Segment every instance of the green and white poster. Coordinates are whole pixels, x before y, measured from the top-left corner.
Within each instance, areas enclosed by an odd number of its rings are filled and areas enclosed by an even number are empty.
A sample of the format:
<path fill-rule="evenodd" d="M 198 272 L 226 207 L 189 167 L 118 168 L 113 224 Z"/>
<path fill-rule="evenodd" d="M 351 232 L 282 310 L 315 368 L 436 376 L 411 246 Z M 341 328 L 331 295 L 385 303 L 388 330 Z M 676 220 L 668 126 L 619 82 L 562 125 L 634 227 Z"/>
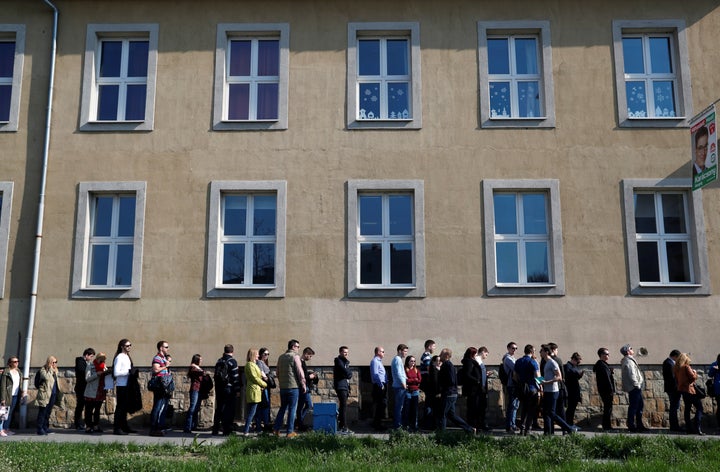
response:
<path fill-rule="evenodd" d="M 716 180 L 718 171 L 717 164 L 717 143 L 715 106 L 712 105 L 695 119 L 694 121 L 690 123 L 691 129 L 692 167 L 692 189 L 693 191 L 701 188 Z"/>

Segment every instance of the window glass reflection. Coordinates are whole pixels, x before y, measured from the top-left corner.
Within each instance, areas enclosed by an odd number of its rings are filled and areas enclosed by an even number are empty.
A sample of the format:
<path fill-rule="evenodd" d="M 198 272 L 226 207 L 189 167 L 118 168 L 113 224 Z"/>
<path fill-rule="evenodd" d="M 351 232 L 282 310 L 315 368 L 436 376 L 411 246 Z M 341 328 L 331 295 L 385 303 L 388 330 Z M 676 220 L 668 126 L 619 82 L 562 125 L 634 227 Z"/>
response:
<path fill-rule="evenodd" d="M 511 242 L 498 242 L 496 245 L 496 261 L 497 283 L 518 283 L 519 279 L 518 270 L 518 258 L 517 243 Z"/>
<path fill-rule="evenodd" d="M 516 198 L 515 194 L 508 194 L 496 193 L 494 196 L 495 234 L 517 234 L 517 227 Z"/>
<path fill-rule="evenodd" d="M 358 198 L 359 202 L 360 230 L 360 235 L 382 235 L 382 196 L 359 196 Z"/>
<path fill-rule="evenodd" d="M 243 284 L 244 280 L 245 262 L 245 244 L 239 243 L 241 244 L 225 244 L 223 247 L 223 284 Z"/>

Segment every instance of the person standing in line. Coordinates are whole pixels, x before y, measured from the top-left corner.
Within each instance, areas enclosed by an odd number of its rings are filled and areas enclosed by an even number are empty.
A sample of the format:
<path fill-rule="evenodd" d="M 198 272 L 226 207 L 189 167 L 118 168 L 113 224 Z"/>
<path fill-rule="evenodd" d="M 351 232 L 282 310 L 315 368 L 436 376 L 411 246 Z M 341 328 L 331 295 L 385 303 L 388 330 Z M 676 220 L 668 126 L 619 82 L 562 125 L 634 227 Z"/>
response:
<path fill-rule="evenodd" d="M 370 371 L 372 386 L 372 396 L 375 409 L 372 426 L 377 431 L 382 432 L 386 429 L 382 424 L 385 414 L 385 410 L 387 406 L 387 384 L 385 368 L 382 363 L 385 353 L 384 348 L 378 345 L 374 350 L 374 356 L 370 364 Z"/>
<path fill-rule="evenodd" d="M 532 428 L 533 420 L 537 417 L 537 413 L 539 393 L 537 378 L 540 377 L 540 368 L 534 357 L 535 350 L 533 345 L 527 344 L 524 349 L 524 356 L 517 360 L 514 365 L 514 381 L 520 394 L 520 401 L 522 409 L 520 427 L 520 433 L 527 436 Z"/>
<path fill-rule="evenodd" d="M 702 418 L 704 413 L 701 399 L 698 396 L 694 384 L 698 377 L 697 373 L 691 366 L 691 358 L 686 353 L 682 353 L 678 356 L 674 371 L 678 390 L 682 395 L 684 403 L 684 416 L 686 429 L 688 434 L 693 434 L 704 435 L 702 428 Z M 691 408 L 695 407 L 695 414 L 694 421 L 691 422 Z"/>
<path fill-rule="evenodd" d="M 442 363 L 439 356 L 435 355 L 431 358 L 430 366 L 427 375 L 422 375 L 421 389 L 425 395 L 425 404 L 428 410 L 423 422 L 423 428 L 430 430 L 435 430 L 439 428 L 439 423 L 441 411 L 441 393 L 439 387 L 439 374 Z"/>
<path fill-rule="evenodd" d="M 431 365 L 431 361 L 436 345 L 435 341 L 431 339 L 427 339 L 424 344 L 424 352 L 421 357 L 419 366 L 421 374 L 424 375 L 428 372 Z"/>
<path fill-rule="evenodd" d="M 399 429 L 402 425 L 403 421 L 403 409 L 405 398 L 405 394 L 407 390 L 407 377 L 405 372 L 404 361 L 408 351 L 408 346 L 404 344 L 397 345 L 397 354 L 393 359 L 391 363 L 392 384 L 394 401 L 393 416 L 393 429 Z"/>
<path fill-rule="evenodd" d="M 151 425 L 150 436 L 156 436 L 161 437 L 165 435 L 164 429 L 165 423 L 166 410 L 169 399 L 164 389 L 158 389 L 153 392 L 153 407 L 151 413 Z M 162 340 L 157 343 L 158 353 L 152 358 L 152 377 L 160 377 L 164 384 L 167 381 L 164 378 L 172 375 L 169 369 L 171 364 L 172 359 L 168 352 L 169 348 L 167 341 Z"/>
<path fill-rule="evenodd" d="M 25 393 L 21 391 L 21 380 L 22 376 L 19 367 L 19 358 L 16 356 L 11 356 L 8 361 L 6 369 L 0 375 L 0 405 L 9 406 L 8 416 L 6 420 L 0 422 L 0 437 L 5 437 L 14 434 L 10 429 L 13 413 L 20 399 L 26 397 Z"/>
<path fill-rule="evenodd" d="M 481 429 L 484 431 L 491 431 L 486 421 L 486 415 L 488 404 L 488 378 L 489 378 L 485 360 L 489 357 L 489 351 L 487 347 L 481 346 L 478 350 L 478 354 L 476 359 L 480 367 L 481 375 L 480 389 L 478 399 L 478 418 L 476 428 Z"/>
<path fill-rule="evenodd" d="M 203 376 L 205 373 L 201 366 L 202 362 L 202 356 L 198 354 L 193 355 L 187 376 L 190 381 L 189 396 L 189 406 L 187 412 L 185 427 L 183 433 L 191 433 L 198 425 L 200 406 L 200 388 Z"/>
<path fill-rule="evenodd" d="M 566 412 L 566 421 L 570 426 L 574 425 L 575 412 L 578 404 L 582 401 L 580 385 L 580 380 L 584 375 L 585 372 L 579 368 L 582 358 L 580 354 L 574 351 L 569 362 L 565 366 L 565 383 L 567 388 L 568 400 L 568 406 Z"/>
<path fill-rule="evenodd" d="M 465 352 L 461 362 L 463 375 L 462 394 L 466 399 L 466 422 L 474 427 L 478 428 L 478 412 L 481 381 L 482 374 L 480 366 L 476 358 L 478 351 L 476 347 L 468 347 Z"/>
<path fill-rule="evenodd" d="M 440 419 L 440 431 L 446 430 L 446 423 L 448 419 L 467 432 L 473 434 L 477 431 L 465 422 L 462 418 L 457 415 L 455 409 L 458 394 L 457 373 L 455 367 L 451 361 L 452 355 L 452 350 L 448 348 L 444 348 L 441 352 L 440 357 L 442 363 L 439 375 L 439 384 L 441 393 L 442 409 L 442 415 Z"/>
<path fill-rule="evenodd" d="M 345 434 L 350 434 L 353 432 L 348 429 L 346 415 L 347 405 L 350 389 L 349 383 L 352 378 L 352 372 L 350 369 L 350 363 L 348 359 L 349 350 L 347 346 L 341 346 L 338 351 L 339 355 L 334 359 L 333 376 L 333 385 L 337 395 L 339 404 L 338 423 L 340 433 Z"/>
<path fill-rule="evenodd" d="M 627 427 L 628 431 L 633 432 L 645 432 L 649 430 L 643 424 L 642 419 L 644 408 L 644 401 L 642 395 L 642 390 L 644 383 L 643 375 L 634 357 L 634 350 L 628 343 L 621 348 L 620 352 L 624 356 L 621 364 L 622 368 L 622 385 L 623 389 L 628 395 L 628 404 Z"/>
<path fill-rule="evenodd" d="M 216 401 L 213 425 L 212 430 L 212 435 L 216 436 L 220 434 L 221 427 L 224 436 L 229 436 L 233 434 L 234 422 L 236 407 L 236 399 L 241 389 L 242 385 L 237 362 L 234 358 L 234 348 L 232 344 L 225 344 L 222 357 L 217 360 L 215 367 L 215 389 Z"/>
<path fill-rule="evenodd" d="M 307 364 L 315 354 L 315 352 L 310 346 L 303 349 L 301 359 L 301 363 L 307 386 L 305 393 L 299 396 L 296 419 L 296 427 L 298 431 L 305 432 L 310 428 L 303 423 L 307 414 L 313 408 L 312 395 L 312 387 L 317 384 L 319 380 L 317 374 L 308 368 Z"/>
<path fill-rule="evenodd" d="M 663 363 L 662 368 L 663 376 L 664 392 L 668 394 L 669 400 L 669 415 L 670 431 L 674 432 L 678 432 L 682 431 L 679 425 L 678 415 L 680 404 L 682 394 L 678 390 L 674 369 L 677 359 L 680 354 L 679 350 L 675 349 L 670 352 L 668 357 Z"/>
<path fill-rule="evenodd" d="M 709 378 L 713 379 L 713 387 L 715 394 L 717 400 L 720 401 L 720 398 L 717 397 L 720 396 L 720 354 L 718 354 L 715 361 L 709 366 L 707 374 Z M 720 425 L 720 405 L 716 410 L 716 420 L 718 425 Z M 710 392 L 707 393 L 710 394 Z"/>
<path fill-rule="evenodd" d="M 77 430 L 81 431 L 85 429 L 85 425 L 83 423 L 83 417 L 85 401 L 85 390 L 87 383 L 85 378 L 87 367 L 93 360 L 95 356 L 95 350 L 92 348 L 86 348 L 81 356 L 76 357 L 75 362 L 75 384 L 74 391 L 76 395 L 76 406 L 74 414 L 74 425 Z"/>
<path fill-rule="evenodd" d="M 416 365 L 416 358 L 413 356 L 407 356 L 405 360 L 405 364 L 406 382 L 407 388 L 404 401 L 403 412 L 403 427 L 412 432 L 418 432 L 418 414 L 420 386 L 422 379 L 422 375 Z"/>
<path fill-rule="evenodd" d="M 49 417 L 58 395 L 57 372 L 57 359 L 53 356 L 49 356 L 44 365 L 40 370 L 40 385 L 37 393 L 36 402 L 39 408 L 37 418 L 37 435 L 45 435 L 49 434 Z"/>
<path fill-rule="evenodd" d="M 245 369 L 246 385 L 246 402 L 247 406 L 246 421 L 244 429 L 244 435 L 248 435 L 250 431 L 250 427 L 254 418 L 258 405 L 262 400 L 262 392 L 267 386 L 266 380 L 267 378 L 262 372 L 255 362 L 259 359 L 259 351 L 256 349 L 251 349 L 247 352 Z"/>
<path fill-rule="evenodd" d="M 597 350 L 599 360 L 594 364 L 593 371 L 595 375 L 598 392 L 603 404 L 602 427 L 604 431 L 612 431 L 611 417 L 612 418 L 613 399 L 616 392 L 616 386 L 613 370 L 608 363 L 610 353 L 608 348 L 602 347 Z"/>
<path fill-rule="evenodd" d="M 278 380 L 280 389 L 281 405 L 276 418 L 274 426 L 274 435 L 279 436 L 286 410 L 287 412 L 287 427 L 286 434 L 288 438 L 297 437 L 294 427 L 297 405 L 299 396 L 307 391 L 305 378 L 300 357 L 298 353 L 300 345 L 298 340 L 293 339 L 288 342 L 288 348 L 286 352 L 279 357 L 277 362 Z"/>
<path fill-rule="evenodd" d="M 563 417 L 556 413 L 556 406 L 558 402 L 559 391 L 559 387 L 558 383 L 561 382 L 562 377 L 560 372 L 560 368 L 552 357 L 552 348 L 549 346 L 544 346 L 541 350 L 541 355 L 545 361 L 543 380 L 541 383 L 543 388 L 543 403 L 544 435 L 554 435 L 554 422 L 560 426 L 564 433 L 572 434 L 580 429 L 576 426 L 571 426 L 567 424 Z"/>
<path fill-rule="evenodd" d="M 507 380 L 504 393 L 506 413 L 505 418 L 505 429 L 507 433 L 513 433 L 517 430 L 516 423 L 517 413 L 520 403 L 520 395 L 522 392 L 518 387 L 514 375 L 514 369 L 516 361 L 515 356 L 517 349 L 517 343 L 510 341 L 507 345 L 507 353 L 503 356 L 501 368 L 503 369 Z"/>
<path fill-rule="evenodd" d="M 84 413 L 85 417 L 86 433 L 103 432 L 99 425 L 101 407 L 106 398 L 105 380 L 106 376 L 113 373 L 105 366 L 106 355 L 101 352 L 86 367 L 86 372 L 84 377 L 86 381 L 86 388 L 83 394 L 84 396 L 85 409 Z"/>
<path fill-rule="evenodd" d="M 567 390 L 565 384 L 565 374 L 563 370 L 564 366 L 563 360 L 559 356 L 559 348 L 557 344 L 553 342 L 547 344 L 551 353 L 550 357 L 555 361 L 559 368 L 559 372 L 561 377 L 557 384 L 559 390 L 555 413 L 564 420 L 566 414 L 565 407 L 567 400 Z"/>
<path fill-rule="evenodd" d="M 270 400 L 271 388 L 274 388 L 274 384 L 267 383 L 267 387 L 262 390 L 262 399 L 257 409 L 255 417 L 255 431 L 257 432 L 268 431 L 272 429 L 270 418 Z M 268 348 L 262 347 L 259 351 L 259 357 L 256 363 L 258 367 L 266 379 L 270 380 L 272 375 L 268 362 L 270 353 Z"/>
<path fill-rule="evenodd" d="M 132 344 L 128 339 L 123 338 L 119 341 L 115 357 L 113 361 L 113 376 L 115 380 L 116 392 L 116 404 L 113 423 L 114 423 L 114 435 L 125 435 L 136 432 L 136 431 L 129 428 L 127 418 L 130 400 L 130 392 L 128 386 L 129 377 L 133 366 L 132 361 L 129 355 Z"/>

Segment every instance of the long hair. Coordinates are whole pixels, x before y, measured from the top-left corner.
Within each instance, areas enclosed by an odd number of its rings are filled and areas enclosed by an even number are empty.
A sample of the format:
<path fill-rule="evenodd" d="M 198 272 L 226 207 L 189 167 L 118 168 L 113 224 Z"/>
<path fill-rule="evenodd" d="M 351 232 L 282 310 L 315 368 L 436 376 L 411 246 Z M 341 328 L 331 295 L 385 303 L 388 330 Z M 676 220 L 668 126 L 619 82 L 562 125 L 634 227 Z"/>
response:
<path fill-rule="evenodd" d="M 248 362 L 254 362 L 258 359 L 259 355 L 259 353 L 258 349 L 256 349 L 250 348 L 247 353 L 246 360 Z"/>
<path fill-rule="evenodd" d="M 48 371 L 52 372 L 57 373 L 57 365 L 56 367 L 57 359 L 53 356 L 51 355 L 47 357 L 47 359 L 44 368 Z"/>
<path fill-rule="evenodd" d="M 199 365 L 199 363 L 201 359 L 202 356 L 199 354 L 195 354 L 192 356 L 191 363 L 192 364 Z"/>

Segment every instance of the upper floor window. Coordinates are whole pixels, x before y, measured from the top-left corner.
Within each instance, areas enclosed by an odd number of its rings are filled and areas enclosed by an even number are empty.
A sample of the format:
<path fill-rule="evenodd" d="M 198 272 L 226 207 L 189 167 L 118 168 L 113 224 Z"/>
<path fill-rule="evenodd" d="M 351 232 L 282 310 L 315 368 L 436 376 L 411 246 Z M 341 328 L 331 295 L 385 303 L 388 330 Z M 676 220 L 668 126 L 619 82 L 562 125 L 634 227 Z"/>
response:
<path fill-rule="evenodd" d="M 18 127 L 19 110 L 21 90 L 22 73 L 24 57 L 25 25 L 14 25 L 0 24 L 0 132 L 7 131 L 17 131 Z"/>
<path fill-rule="evenodd" d="M 386 127 L 417 128 L 421 126 L 419 25 L 417 23 L 349 23 L 348 50 L 348 128 L 381 128 Z"/>
<path fill-rule="evenodd" d="M 269 129 L 287 129 L 289 47 L 289 24 L 219 24 L 218 28 L 216 62 L 214 117 L 214 130 Z"/>
<path fill-rule="evenodd" d="M 79 184 L 79 189 L 73 279 L 73 297 L 82 298 L 140 298 L 145 202 L 145 182 L 85 182 Z"/>
<path fill-rule="evenodd" d="M 618 103 L 621 126 L 673 126 L 684 125 L 685 117 L 691 114 L 690 84 L 686 37 L 684 23 L 680 21 L 614 21 L 613 27 Z"/>
<path fill-rule="evenodd" d="M 666 181 L 624 180 L 624 204 L 626 228 L 630 239 L 627 244 L 630 275 L 631 293 L 636 294 L 708 294 L 706 243 L 704 236 L 704 219 L 702 215 L 701 192 L 690 192 L 686 183 Z"/>
<path fill-rule="evenodd" d="M 211 183 L 211 205 L 210 214 L 207 295 L 211 297 L 284 297 L 285 263 L 285 227 L 286 183 L 282 181 L 216 181 Z"/>
<path fill-rule="evenodd" d="M 81 130 L 151 130 L 153 126 L 158 29 L 157 25 L 89 25 L 86 42 Z"/>
<path fill-rule="evenodd" d="M 559 200 L 559 183 L 555 180 L 519 180 L 513 181 L 487 180 L 483 182 L 486 234 L 486 252 L 488 256 L 486 271 L 488 295 L 564 295 L 564 275 Z"/>
<path fill-rule="evenodd" d="M 483 127 L 554 127 L 554 106 L 549 21 L 511 21 L 509 22 L 478 22 L 480 75 L 481 89 L 481 121 Z"/>

